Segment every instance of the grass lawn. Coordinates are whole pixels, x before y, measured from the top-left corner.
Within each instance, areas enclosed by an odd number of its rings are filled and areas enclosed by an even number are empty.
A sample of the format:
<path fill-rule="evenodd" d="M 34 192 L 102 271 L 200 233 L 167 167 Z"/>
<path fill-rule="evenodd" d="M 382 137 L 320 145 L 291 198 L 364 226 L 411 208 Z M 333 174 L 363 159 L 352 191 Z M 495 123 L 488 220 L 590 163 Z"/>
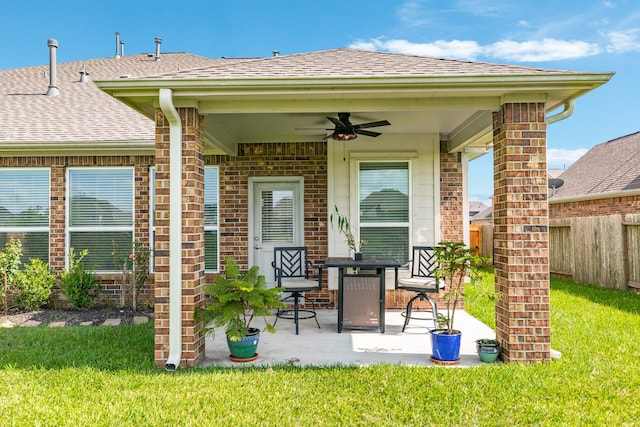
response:
<path fill-rule="evenodd" d="M 368 425 L 640 425 L 640 296 L 578 284 L 555 277 L 552 281 L 552 347 L 562 352 L 563 357 L 547 365 L 492 364 L 474 368 L 454 369 L 439 367 L 403 367 L 397 366 L 304 368 L 286 367 L 246 369 L 214 368 L 183 370 L 169 373 L 153 366 L 152 325 L 108 327 L 22 328 L 0 329 L 0 425 L 134 426 L 205 425 L 209 426 L 298 425 L 305 426 Z M 491 299 L 492 275 L 488 270 L 480 287 L 467 287 L 467 310 L 491 326 L 495 323 Z"/>

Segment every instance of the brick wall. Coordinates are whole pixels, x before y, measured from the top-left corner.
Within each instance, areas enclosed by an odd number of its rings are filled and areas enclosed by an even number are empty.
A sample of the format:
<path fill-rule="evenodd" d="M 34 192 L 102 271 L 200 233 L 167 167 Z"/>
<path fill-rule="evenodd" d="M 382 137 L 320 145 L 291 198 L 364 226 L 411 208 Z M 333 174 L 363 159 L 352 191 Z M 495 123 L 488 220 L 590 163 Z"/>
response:
<path fill-rule="evenodd" d="M 499 112 L 494 113 L 494 243 L 495 249 L 494 256 L 496 291 L 502 296 L 496 305 L 496 333 L 502 347 L 502 356 L 505 361 L 532 362 L 549 362 L 550 356 L 549 282 L 547 182 L 545 107 L 543 103 L 504 104 Z"/>
<path fill-rule="evenodd" d="M 640 195 L 631 195 L 633 196 L 602 198 L 588 200 L 549 204 L 549 217 L 552 219 L 560 219 L 574 217 L 596 216 L 618 214 L 624 215 L 627 214 L 634 214 L 640 212 Z"/>
<path fill-rule="evenodd" d="M 50 156 L 4 157 L 0 158 L 0 167 L 48 167 L 50 171 L 50 234 L 49 265 L 53 273 L 58 275 L 64 271 L 66 260 L 66 204 L 67 200 L 66 173 L 68 167 L 81 167 L 128 166 L 134 167 L 134 189 L 135 193 L 134 232 L 135 239 L 148 243 L 149 233 L 149 168 L 154 162 L 154 156 L 135 156 Z M 95 305 L 119 305 L 121 300 L 120 276 L 115 274 L 99 274 L 98 277 L 103 285 L 103 291 Z M 53 291 L 51 303 L 57 307 L 67 308 L 71 306 L 57 286 Z M 139 295 L 139 302 L 151 302 L 153 298 L 153 282 L 150 277 L 147 285 Z M 126 294 L 125 304 L 130 304 L 131 294 Z"/>
<path fill-rule="evenodd" d="M 248 230 L 249 177 L 260 176 L 302 176 L 304 180 L 304 243 L 308 248 L 310 260 L 321 260 L 326 258 L 328 253 L 327 242 L 327 146 L 325 142 L 309 142 L 305 143 L 248 143 L 238 145 L 238 156 L 206 156 L 206 165 L 219 165 L 220 195 L 219 215 L 220 259 L 222 260 L 227 256 L 232 256 L 243 270 L 248 268 L 249 249 Z M 334 305 L 336 291 L 329 291 L 325 283 L 321 291 L 307 293 L 307 297 L 314 300 L 315 305 L 325 307 Z"/>

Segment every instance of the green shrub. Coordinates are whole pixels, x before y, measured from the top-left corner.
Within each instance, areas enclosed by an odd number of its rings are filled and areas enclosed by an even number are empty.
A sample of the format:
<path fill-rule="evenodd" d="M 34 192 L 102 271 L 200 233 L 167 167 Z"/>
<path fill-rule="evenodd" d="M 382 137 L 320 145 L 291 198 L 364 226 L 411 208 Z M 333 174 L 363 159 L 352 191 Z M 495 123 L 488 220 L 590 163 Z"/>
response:
<path fill-rule="evenodd" d="M 21 241 L 12 238 L 7 242 L 3 251 L 0 251 L 0 295 L 2 298 L 3 309 L 6 314 L 8 308 L 9 291 L 15 287 L 15 280 L 21 263 L 22 249 Z"/>
<path fill-rule="evenodd" d="M 101 290 L 101 285 L 98 281 L 93 267 L 88 267 L 81 261 L 88 253 L 87 249 L 83 250 L 77 258 L 73 246 L 69 253 L 69 268 L 62 273 L 60 279 L 60 287 L 75 308 L 86 308 L 91 307 L 94 298 L 98 296 Z"/>
<path fill-rule="evenodd" d="M 55 283 L 56 278 L 49 269 L 48 264 L 39 259 L 30 259 L 30 263 L 24 265 L 24 270 L 17 273 L 16 287 L 17 291 L 14 297 L 14 302 L 18 308 L 29 310 L 34 310 L 38 309 L 47 303 L 51 295 L 51 290 Z"/>

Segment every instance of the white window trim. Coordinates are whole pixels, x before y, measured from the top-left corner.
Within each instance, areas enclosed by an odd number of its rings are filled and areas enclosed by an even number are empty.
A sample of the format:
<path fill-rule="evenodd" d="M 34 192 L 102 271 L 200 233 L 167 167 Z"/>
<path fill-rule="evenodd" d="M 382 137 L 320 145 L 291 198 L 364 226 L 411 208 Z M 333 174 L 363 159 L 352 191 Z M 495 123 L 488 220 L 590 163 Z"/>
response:
<path fill-rule="evenodd" d="M 132 237 L 132 245 L 136 238 L 135 233 L 135 193 L 135 171 L 133 166 L 125 166 L 103 167 L 87 166 L 85 167 L 69 167 L 66 171 L 66 188 L 65 192 L 66 196 L 65 213 L 65 269 L 69 269 L 69 261 L 68 256 L 71 245 L 71 236 L 72 228 L 69 223 L 70 215 L 71 189 L 70 188 L 71 183 L 70 176 L 71 172 L 75 170 L 131 170 L 132 186 L 131 198 L 133 210 L 132 215 L 131 227 L 118 226 L 106 227 L 73 227 L 73 232 L 100 231 L 131 231 Z M 97 270 L 94 272 L 100 274 L 105 273 L 111 274 L 118 272 L 117 270 Z"/>

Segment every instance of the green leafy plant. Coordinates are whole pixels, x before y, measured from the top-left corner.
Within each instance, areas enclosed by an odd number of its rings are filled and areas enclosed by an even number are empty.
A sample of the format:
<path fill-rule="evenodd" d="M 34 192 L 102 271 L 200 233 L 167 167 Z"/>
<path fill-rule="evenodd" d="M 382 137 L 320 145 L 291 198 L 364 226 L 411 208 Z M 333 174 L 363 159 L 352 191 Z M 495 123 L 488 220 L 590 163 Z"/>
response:
<path fill-rule="evenodd" d="M 131 308 L 135 311 L 138 307 L 138 303 L 137 299 L 139 293 L 145 286 L 148 278 L 149 268 L 150 252 L 147 246 L 138 241 L 132 243 L 129 253 L 125 256 L 119 256 L 115 247 L 112 254 L 115 260 L 116 265 L 120 266 L 122 290 L 121 295 L 121 306 L 125 306 L 125 292 L 131 292 Z"/>
<path fill-rule="evenodd" d="M 440 242 L 435 249 L 435 257 L 438 268 L 435 275 L 445 280 L 446 315 L 439 315 L 437 321 L 439 326 L 447 330 L 447 334 L 459 333 L 454 328 L 454 323 L 455 311 L 459 302 L 460 298 L 464 296 L 464 282 L 466 277 L 470 277 L 472 281 L 476 279 L 479 269 L 488 258 L 475 254 L 465 246 L 464 242 Z"/>
<path fill-rule="evenodd" d="M 52 274 L 47 263 L 34 257 L 29 263 L 24 265 L 24 270 L 17 273 L 17 277 L 16 286 L 17 292 L 14 297 L 14 302 L 18 308 L 29 310 L 36 310 L 43 306 L 48 302 L 52 292 L 52 289 L 55 284 L 56 276 Z"/>
<path fill-rule="evenodd" d="M 20 240 L 14 239 L 12 238 L 7 242 L 3 251 L 0 251 L 0 272 L 2 283 L 1 288 L 1 292 L 3 303 L 3 308 L 5 315 L 8 311 L 9 305 L 9 292 L 15 285 L 16 278 L 21 262 L 20 260 L 22 255 L 22 245 Z"/>
<path fill-rule="evenodd" d="M 101 286 L 94 272 L 94 267 L 87 267 L 83 262 L 84 257 L 88 254 L 88 250 L 84 249 L 77 257 L 73 246 L 68 254 L 69 266 L 60 276 L 60 287 L 75 308 L 87 308 L 91 306 L 94 300 L 99 294 L 101 290 Z"/>
<path fill-rule="evenodd" d="M 330 214 L 330 223 L 333 228 L 335 218 L 337 226 L 339 232 L 344 235 L 347 240 L 348 247 L 356 253 L 360 252 L 362 246 L 366 245 L 367 241 L 363 240 L 356 241 L 356 240 L 351 230 L 350 224 L 347 217 L 340 213 L 337 206 L 334 205 L 334 212 Z"/>
<path fill-rule="evenodd" d="M 259 266 L 253 266 L 245 273 L 241 272 L 236 262 L 232 258 L 226 257 L 224 275 L 217 276 L 213 284 L 207 284 L 204 288 L 205 293 L 209 295 L 209 299 L 204 306 L 196 310 L 195 316 L 196 322 L 203 322 L 205 332 L 210 334 L 215 332 L 215 328 L 224 327 L 226 333 L 232 341 L 236 341 L 247 335 L 254 317 L 263 316 L 266 325 L 264 331 L 275 333 L 275 328 L 265 317 L 272 315 L 271 309 L 284 308 L 285 304 L 281 301 L 280 294 L 284 288 L 269 288 L 263 275 L 259 275 Z"/>

